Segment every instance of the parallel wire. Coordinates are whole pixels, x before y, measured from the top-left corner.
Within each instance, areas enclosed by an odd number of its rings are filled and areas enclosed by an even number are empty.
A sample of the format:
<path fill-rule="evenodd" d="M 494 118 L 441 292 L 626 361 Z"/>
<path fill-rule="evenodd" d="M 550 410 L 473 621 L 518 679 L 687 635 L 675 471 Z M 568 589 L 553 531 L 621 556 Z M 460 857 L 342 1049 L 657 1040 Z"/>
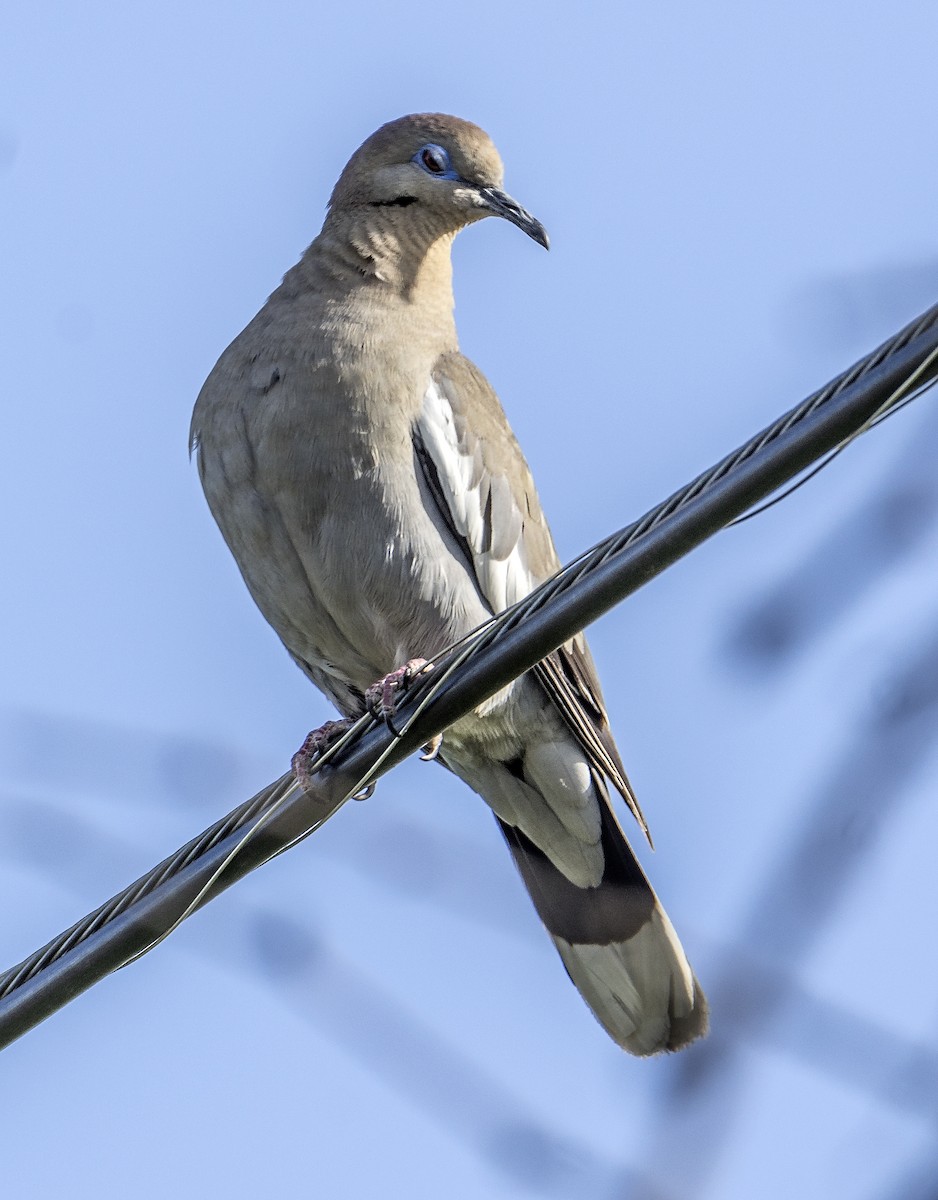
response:
<path fill-rule="evenodd" d="M 522 600 L 495 616 L 458 642 L 437 660 L 438 665 L 445 663 L 448 655 L 470 643 L 472 656 L 483 647 L 501 641 L 510 630 L 605 563 L 702 495 L 764 448 L 838 396 L 913 341 L 938 325 L 938 308 L 937 304 L 843 374 L 815 393 L 746 443 L 651 510 L 644 516 L 577 557 Z M 896 411 L 935 381 L 925 373 L 938 361 L 938 350 L 934 350 L 926 358 L 861 427 L 825 458 L 820 467 L 824 466 L 851 441 Z M 421 695 L 422 689 L 418 678 L 411 694 Z M 436 687 L 437 678 L 435 674 L 431 683 L 423 685 L 429 690 Z"/>
<path fill-rule="evenodd" d="M 485 649 L 508 636 L 510 631 L 692 502 L 735 471 L 764 448 L 808 418 L 918 338 L 938 327 L 938 304 L 863 359 L 639 519 L 578 557 L 520 602 L 489 620 L 439 656 L 431 676 L 419 676 L 407 690 L 408 699 L 417 699 L 418 706 L 398 734 L 402 737 L 437 695 L 445 680 Z M 141 953 L 161 941 L 206 898 L 215 881 L 251 837 L 276 814 L 296 787 L 290 772 L 256 794 L 110 900 L 0 977 L 0 1001 L 15 991 L 237 831 L 246 833 L 180 916 Z M 938 350 L 936 347 L 856 432 L 824 459 L 822 466 L 860 433 L 872 427 L 933 383 Z M 341 740 L 316 762 L 314 770 L 359 740 L 377 721 L 369 714 L 358 721 Z M 374 777 L 394 748 L 392 743 L 348 796 L 354 795 Z M 321 825 L 322 820 L 290 843 L 295 844 Z"/>

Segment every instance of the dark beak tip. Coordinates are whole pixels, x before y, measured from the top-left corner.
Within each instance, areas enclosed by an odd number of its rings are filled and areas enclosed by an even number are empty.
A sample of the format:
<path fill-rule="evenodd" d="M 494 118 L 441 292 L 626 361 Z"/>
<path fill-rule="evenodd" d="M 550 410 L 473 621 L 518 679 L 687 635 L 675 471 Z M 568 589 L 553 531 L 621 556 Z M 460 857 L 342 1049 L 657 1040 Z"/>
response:
<path fill-rule="evenodd" d="M 506 193 L 497 188 L 485 188 L 480 190 L 491 213 L 510 221 L 548 251 L 550 247 L 549 237 L 543 225 Z"/>

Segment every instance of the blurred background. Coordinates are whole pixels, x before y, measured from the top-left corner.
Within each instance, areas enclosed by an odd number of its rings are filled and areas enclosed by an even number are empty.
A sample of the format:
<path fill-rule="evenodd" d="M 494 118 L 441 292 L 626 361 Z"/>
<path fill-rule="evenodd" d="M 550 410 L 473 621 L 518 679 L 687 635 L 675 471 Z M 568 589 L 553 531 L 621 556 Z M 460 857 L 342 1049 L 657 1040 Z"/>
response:
<path fill-rule="evenodd" d="M 638 515 L 938 300 L 936 8 L 931 2 L 504 6 L 471 12 L 428 3 L 55 4 L 37 0 L 0 16 L 0 338 L 3 366 L 0 737 L 0 967 L 16 962 L 281 772 L 308 729 L 331 715 L 255 610 L 207 510 L 185 449 L 191 405 L 210 367 L 318 230 L 331 186 L 352 150 L 380 123 L 409 111 L 448 110 L 485 126 L 506 158 L 508 187 L 551 231 L 549 256 L 504 223 L 485 222 L 456 243 L 456 289 L 463 348 L 493 380 L 526 451 L 565 560 Z M 590 631 L 624 757 L 658 845 L 645 862 L 712 1000 L 712 1037 L 677 1057 L 636 1062 L 612 1046 L 568 983 L 482 803 L 437 767 L 410 763 L 292 852 L 242 882 L 143 960 L 103 982 L 2 1054 L 0 1187 L 12 1196 L 580 1197 L 931 1200 L 938 1192 L 938 970 L 935 948 L 938 751 L 938 407 L 929 394 L 859 443 L 780 506 L 701 547 Z"/>

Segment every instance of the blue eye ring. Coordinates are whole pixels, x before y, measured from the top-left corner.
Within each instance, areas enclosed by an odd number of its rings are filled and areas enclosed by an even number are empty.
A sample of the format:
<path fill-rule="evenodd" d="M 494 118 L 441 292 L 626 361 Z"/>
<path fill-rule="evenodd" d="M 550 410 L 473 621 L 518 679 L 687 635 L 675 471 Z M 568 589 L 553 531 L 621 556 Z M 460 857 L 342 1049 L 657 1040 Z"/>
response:
<path fill-rule="evenodd" d="M 449 155 L 445 148 L 435 143 L 430 143 L 421 147 L 412 158 L 414 162 L 429 174 L 435 177 L 453 179 L 458 178 L 452 166 Z"/>

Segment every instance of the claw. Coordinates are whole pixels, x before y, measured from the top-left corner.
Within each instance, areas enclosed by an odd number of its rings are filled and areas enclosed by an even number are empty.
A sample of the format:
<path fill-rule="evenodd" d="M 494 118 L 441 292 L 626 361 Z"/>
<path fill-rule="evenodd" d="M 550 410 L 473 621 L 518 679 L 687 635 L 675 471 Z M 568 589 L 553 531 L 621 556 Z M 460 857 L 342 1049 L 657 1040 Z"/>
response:
<path fill-rule="evenodd" d="M 442 734 L 437 734 L 423 747 L 423 751 L 420 756 L 421 761 L 433 761 L 438 757 L 442 744 Z"/>
<path fill-rule="evenodd" d="M 304 791 L 308 791 L 318 758 L 346 733 L 353 723 L 350 718 L 337 721 L 328 721 L 318 728 L 310 732 L 301 747 L 293 756 L 291 763 L 294 776 Z"/>
<path fill-rule="evenodd" d="M 329 721 L 309 733 L 303 744 L 293 757 L 291 763 L 294 776 L 305 792 L 309 790 L 312 777 L 316 772 L 321 756 L 347 732 L 355 722 L 351 717 L 337 721 Z M 414 658 L 368 688 L 365 693 L 365 707 L 377 718 L 386 722 L 393 731 L 390 719 L 397 707 L 397 692 L 406 688 L 417 675 L 431 668 L 433 664 L 422 658 Z M 421 758 L 427 761 L 437 758 L 442 738 L 437 736 L 428 743 Z M 365 800 L 375 792 L 375 784 L 371 782 L 354 795 L 355 800 Z"/>
<path fill-rule="evenodd" d="M 365 693 L 365 704 L 369 711 L 379 719 L 386 719 L 394 714 L 397 704 L 396 693 L 406 688 L 416 676 L 431 668 L 433 664 L 422 658 L 415 658 L 390 673 L 367 689 Z"/>

